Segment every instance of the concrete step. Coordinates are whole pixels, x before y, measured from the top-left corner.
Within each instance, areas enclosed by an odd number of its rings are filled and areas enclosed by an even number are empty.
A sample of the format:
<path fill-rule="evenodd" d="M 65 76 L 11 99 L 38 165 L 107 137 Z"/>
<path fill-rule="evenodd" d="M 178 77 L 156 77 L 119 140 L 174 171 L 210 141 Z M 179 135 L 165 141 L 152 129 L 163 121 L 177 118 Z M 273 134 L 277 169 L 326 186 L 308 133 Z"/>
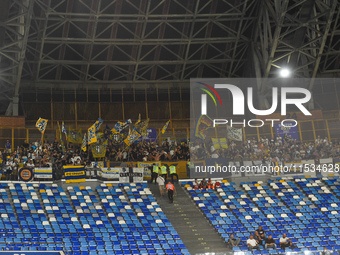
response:
<path fill-rule="evenodd" d="M 176 183 L 175 186 L 177 193 L 174 199 L 174 203 L 170 203 L 167 197 L 167 193 L 165 191 L 165 197 L 160 196 L 158 185 L 154 184 L 149 184 L 150 189 L 157 200 L 158 203 L 167 217 L 179 235 L 191 254 L 200 254 L 207 253 L 224 254 L 230 251 L 225 243 L 214 228 L 208 221 L 183 188 Z"/>

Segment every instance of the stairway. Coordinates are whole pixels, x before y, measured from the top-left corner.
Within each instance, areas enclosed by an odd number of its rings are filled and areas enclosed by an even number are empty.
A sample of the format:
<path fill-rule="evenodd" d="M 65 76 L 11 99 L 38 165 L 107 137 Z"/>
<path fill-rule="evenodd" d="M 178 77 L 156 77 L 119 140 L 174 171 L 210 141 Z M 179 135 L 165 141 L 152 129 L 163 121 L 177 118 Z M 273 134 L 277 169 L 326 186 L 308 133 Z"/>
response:
<path fill-rule="evenodd" d="M 218 234 L 216 230 L 210 224 L 199 209 L 190 198 L 184 189 L 176 183 L 175 186 L 177 193 L 174 199 L 174 203 L 170 203 L 165 192 L 165 197 L 161 197 L 158 186 L 157 184 L 149 184 L 149 187 L 161 208 L 181 238 L 187 248 L 192 255 L 206 253 L 217 253 L 224 254 L 230 251 L 225 243 Z"/>

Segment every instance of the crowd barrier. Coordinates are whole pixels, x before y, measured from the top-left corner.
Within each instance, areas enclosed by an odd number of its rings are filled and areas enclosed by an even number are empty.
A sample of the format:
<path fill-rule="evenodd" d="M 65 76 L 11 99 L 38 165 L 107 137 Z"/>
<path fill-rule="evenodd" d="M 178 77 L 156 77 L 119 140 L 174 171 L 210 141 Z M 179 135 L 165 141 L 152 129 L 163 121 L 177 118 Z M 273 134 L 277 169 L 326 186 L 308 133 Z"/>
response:
<path fill-rule="evenodd" d="M 307 175 L 313 177 L 319 175 L 327 176 L 340 174 L 340 158 L 327 158 L 314 160 L 314 159 L 289 162 L 275 163 L 265 162 L 257 160 L 253 161 L 230 161 L 226 158 L 219 158 L 215 159 L 209 159 L 192 161 L 193 168 L 187 168 L 187 161 L 176 161 L 164 162 L 160 161 L 138 162 L 134 162 L 134 168 L 142 169 L 144 180 L 151 180 L 151 170 L 153 165 L 161 166 L 163 165 L 167 166 L 168 172 L 171 165 L 176 166 L 177 173 L 180 179 L 193 178 L 222 178 L 235 177 L 278 176 L 301 175 Z M 85 179 L 90 179 L 119 180 L 119 176 L 122 162 L 106 162 L 101 161 L 97 162 L 92 162 L 92 167 L 85 169 Z M 35 180 L 43 179 L 48 180 L 53 178 L 53 174 L 52 167 L 41 167 L 32 169 L 32 174 Z M 27 179 L 31 180 L 28 171 L 18 171 L 22 175 L 20 179 L 24 180 Z"/>

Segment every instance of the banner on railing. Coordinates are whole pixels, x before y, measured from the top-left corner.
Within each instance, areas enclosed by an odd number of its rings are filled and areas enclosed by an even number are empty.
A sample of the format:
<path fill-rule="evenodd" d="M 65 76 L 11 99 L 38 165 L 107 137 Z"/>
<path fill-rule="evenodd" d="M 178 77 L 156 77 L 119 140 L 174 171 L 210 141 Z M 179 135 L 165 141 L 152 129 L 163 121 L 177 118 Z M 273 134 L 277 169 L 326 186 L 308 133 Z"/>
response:
<path fill-rule="evenodd" d="M 149 162 L 137 162 L 138 169 L 139 168 L 143 168 L 144 170 L 144 176 L 146 179 L 150 179 L 151 177 L 151 170 L 150 170 L 152 165 L 155 164 L 156 166 L 160 166 L 161 164 L 161 162 L 159 161 L 151 161 Z"/>
<path fill-rule="evenodd" d="M 101 168 L 100 172 L 99 170 L 98 172 L 99 176 L 105 179 L 119 179 L 120 177 L 120 168 Z"/>
<path fill-rule="evenodd" d="M 79 166 L 67 165 L 62 168 L 64 168 L 64 172 L 65 178 L 66 183 L 70 183 L 85 182 L 85 173 L 84 166 Z"/>
<path fill-rule="evenodd" d="M 142 182 L 143 180 L 143 176 L 144 168 L 138 168 L 124 167 L 119 169 L 119 182 L 122 183 L 135 183 Z"/>
<path fill-rule="evenodd" d="M 20 181 L 29 182 L 33 180 L 33 169 L 25 167 L 18 169 L 18 176 Z"/>
<path fill-rule="evenodd" d="M 38 179 L 51 179 L 52 177 L 52 168 L 50 167 L 38 167 L 34 168 L 34 177 Z"/>

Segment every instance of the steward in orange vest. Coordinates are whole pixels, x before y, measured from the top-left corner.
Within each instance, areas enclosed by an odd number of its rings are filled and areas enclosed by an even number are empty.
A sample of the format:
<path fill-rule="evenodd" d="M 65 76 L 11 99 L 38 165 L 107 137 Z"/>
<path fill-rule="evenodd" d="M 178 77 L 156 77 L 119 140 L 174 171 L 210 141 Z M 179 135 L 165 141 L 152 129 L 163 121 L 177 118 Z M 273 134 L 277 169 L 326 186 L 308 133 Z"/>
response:
<path fill-rule="evenodd" d="M 170 201 L 170 203 L 173 203 L 173 198 L 174 192 L 176 192 L 175 186 L 169 181 L 167 185 L 166 184 L 166 188 L 168 192 L 168 197 Z"/>

